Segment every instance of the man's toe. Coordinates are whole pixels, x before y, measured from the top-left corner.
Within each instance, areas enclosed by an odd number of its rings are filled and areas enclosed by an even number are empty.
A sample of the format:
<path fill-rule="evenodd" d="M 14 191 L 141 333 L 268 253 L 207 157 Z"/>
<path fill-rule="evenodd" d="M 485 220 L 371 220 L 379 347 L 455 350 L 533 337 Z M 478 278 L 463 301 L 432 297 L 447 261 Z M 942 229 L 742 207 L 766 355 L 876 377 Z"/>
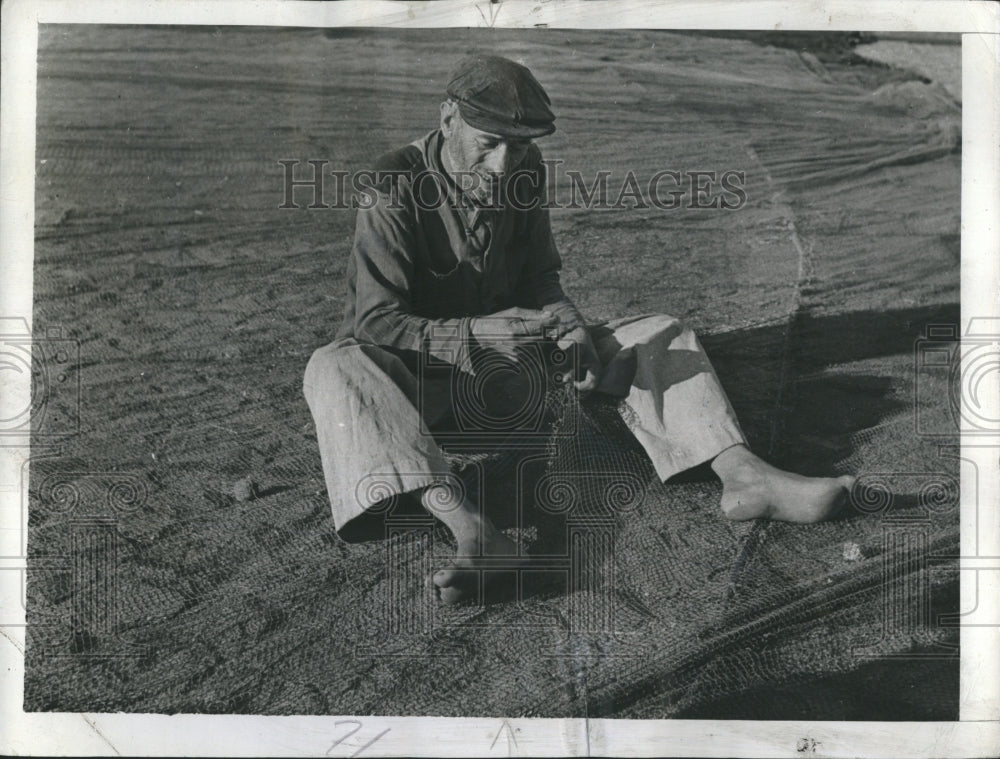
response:
<path fill-rule="evenodd" d="M 455 586 L 438 587 L 438 596 L 442 603 L 446 605 L 453 605 L 461 603 L 466 598 L 466 594 L 461 591 Z"/>
<path fill-rule="evenodd" d="M 460 580 L 460 571 L 455 567 L 450 567 L 439 570 L 433 574 L 433 584 L 439 588 L 457 585 Z"/>

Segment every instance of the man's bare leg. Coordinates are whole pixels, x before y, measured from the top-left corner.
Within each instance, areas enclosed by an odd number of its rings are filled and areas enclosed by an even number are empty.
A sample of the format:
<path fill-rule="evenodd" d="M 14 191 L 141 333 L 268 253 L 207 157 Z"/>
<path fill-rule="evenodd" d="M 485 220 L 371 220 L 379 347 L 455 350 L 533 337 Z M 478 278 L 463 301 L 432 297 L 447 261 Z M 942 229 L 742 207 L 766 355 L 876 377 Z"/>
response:
<path fill-rule="evenodd" d="M 457 543 L 456 557 L 452 565 L 435 573 L 432 578 L 439 597 L 446 604 L 457 603 L 475 594 L 479 578 L 478 568 L 488 564 L 490 557 L 517 555 L 517 545 L 497 529 L 488 518 L 481 514 L 479 508 L 455 489 L 445 485 L 431 485 L 421 494 L 421 502 L 425 509 L 443 522 L 453 534 Z"/>
<path fill-rule="evenodd" d="M 812 478 L 786 472 L 766 463 L 743 445 L 738 445 L 725 449 L 710 464 L 723 482 L 722 509 L 727 518 L 737 520 L 764 518 L 801 523 L 819 522 L 834 516 L 846 503 L 855 478 L 847 475 L 833 478 Z"/>

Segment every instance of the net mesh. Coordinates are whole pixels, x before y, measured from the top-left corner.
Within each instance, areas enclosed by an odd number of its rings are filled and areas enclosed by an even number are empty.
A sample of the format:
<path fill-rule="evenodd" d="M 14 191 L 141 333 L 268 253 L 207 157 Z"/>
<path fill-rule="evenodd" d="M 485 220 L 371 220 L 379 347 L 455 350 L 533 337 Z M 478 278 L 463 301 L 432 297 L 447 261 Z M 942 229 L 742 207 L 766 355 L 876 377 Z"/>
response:
<path fill-rule="evenodd" d="M 955 719 L 958 699 L 957 631 L 933 620 L 958 611 L 958 572 L 942 557 L 958 555 L 958 498 L 930 499 L 925 490 L 958 478 L 947 386 L 914 369 L 914 347 L 927 325 L 959 321 L 961 106 L 935 83 L 902 68 L 862 65 L 834 34 L 732 39 L 644 30 L 411 30 L 123 27 L 45 24 L 39 27 L 33 322 L 39 335 L 60 324 L 81 347 L 79 398 L 54 381 L 49 410 L 79 426 L 35 429 L 29 482 L 25 706 L 28 710 L 163 712 L 860 719 Z M 574 411 L 581 434 L 464 460 L 463 474 L 540 564 L 520 602 L 440 609 L 426 596 L 425 577 L 453 555 L 444 529 L 424 520 L 365 545 L 344 542 L 334 531 L 314 431 L 300 388 L 310 352 L 329 341 L 343 311 L 343 279 L 353 236 L 353 214 L 340 210 L 282 209 L 280 158 L 331 158 L 329 169 L 357 171 L 437 125 L 441 83 L 466 50 L 485 46 L 526 61 L 552 97 L 561 124 L 543 150 L 589 180 L 610 168 L 617 183 L 632 168 L 642 189 L 662 169 L 733 169 L 745 176 L 746 205 L 730 214 L 686 207 L 552 212 L 564 287 L 589 319 L 610 320 L 636 313 L 671 312 L 699 333 L 753 447 L 774 463 L 808 475 L 852 470 L 880 487 L 842 520 L 810 526 L 733 524 L 718 516 L 719 483 L 711 478 L 657 483 L 611 407 L 583 405 Z M 635 474 L 647 486 L 637 507 L 621 485 L 606 498 L 610 472 Z M 251 474 L 262 484 L 258 498 L 234 499 L 233 482 Z M 933 46 L 961 71 L 959 39 Z M 592 421 L 612 443 L 588 443 Z M 344 108 L 358 97 L 373 107 Z"/>

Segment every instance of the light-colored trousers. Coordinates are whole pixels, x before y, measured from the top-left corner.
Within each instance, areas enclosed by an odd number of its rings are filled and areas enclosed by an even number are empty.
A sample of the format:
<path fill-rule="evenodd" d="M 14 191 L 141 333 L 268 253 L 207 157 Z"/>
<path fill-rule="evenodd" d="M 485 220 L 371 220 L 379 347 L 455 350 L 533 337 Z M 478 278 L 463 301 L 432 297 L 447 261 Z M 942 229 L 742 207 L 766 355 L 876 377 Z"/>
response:
<path fill-rule="evenodd" d="M 315 421 L 325 479 L 337 530 L 390 497 L 418 490 L 449 478 L 449 466 L 428 425 L 432 404 L 412 368 L 391 351 L 347 338 L 316 350 L 305 371 L 304 394 Z M 729 402 L 708 359 L 694 333 L 675 318 L 662 314 L 621 319 L 590 331 L 604 368 L 598 391 L 624 398 L 627 409 L 623 409 L 623 419 L 649 456 L 661 480 L 712 459 L 722 451 L 745 440 Z"/>

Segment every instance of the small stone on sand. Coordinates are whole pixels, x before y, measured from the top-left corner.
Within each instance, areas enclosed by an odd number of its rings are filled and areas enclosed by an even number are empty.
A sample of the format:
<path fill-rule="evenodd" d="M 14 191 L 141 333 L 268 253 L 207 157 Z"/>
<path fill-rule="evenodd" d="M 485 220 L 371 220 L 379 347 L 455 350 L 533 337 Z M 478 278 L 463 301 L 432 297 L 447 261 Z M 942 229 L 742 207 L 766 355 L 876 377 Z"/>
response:
<path fill-rule="evenodd" d="M 863 558 L 863 554 L 859 545 L 853 542 L 846 542 L 843 547 L 843 558 L 847 561 L 857 561 Z"/>
<path fill-rule="evenodd" d="M 237 501 L 244 502 L 252 500 L 257 494 L 258 490 L 255 481 L 248 476 L 237 481 L 233 487 L 233 494 Z"/>

